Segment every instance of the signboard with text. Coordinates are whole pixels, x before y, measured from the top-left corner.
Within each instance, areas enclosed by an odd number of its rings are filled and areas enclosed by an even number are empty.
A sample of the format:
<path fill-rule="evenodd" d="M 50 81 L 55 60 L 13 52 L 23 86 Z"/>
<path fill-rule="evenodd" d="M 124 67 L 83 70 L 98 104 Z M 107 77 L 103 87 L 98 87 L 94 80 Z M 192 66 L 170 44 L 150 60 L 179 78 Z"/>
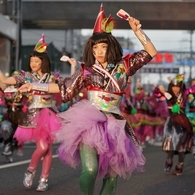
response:
<path fill-rule="evenodd" d="M 172 52 L 164 51 L 159 51 L 155 57 L 148 63 L 152 65 L 156 64 L 161 65 L 176 66 L 178 65 L 183 66 L 185 65 L 190 66 L 195 66 L 195 52 L 179 51 Z M 133 54 L 135 52 L 131 50 L 125 50 L 124 53 L 129 53 Z M 170 71 L 170 72 L 172 71 L 174 72 L 175 70 L 170 69 Z M 169 71 L 169 70 L 165 70 L 165 71 Z"/>
<path fill-rule="evenodd" d="M 159 73 L 170 74 L 179 74 L 179 67 L 174 67 L 176 66 L 172 67 L 149 67 L 149 64 L 148 67 L 143 67 L 137 72 L 142 73 L 154 73 L 161 74 Z"/>

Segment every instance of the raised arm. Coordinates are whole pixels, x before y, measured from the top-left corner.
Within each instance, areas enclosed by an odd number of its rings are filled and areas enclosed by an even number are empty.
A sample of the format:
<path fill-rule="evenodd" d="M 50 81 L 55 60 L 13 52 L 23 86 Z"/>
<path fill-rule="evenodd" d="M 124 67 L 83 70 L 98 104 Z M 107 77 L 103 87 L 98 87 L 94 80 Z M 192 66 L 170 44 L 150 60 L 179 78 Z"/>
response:
<path fill-rule="evenodd" d="M 150 57 L 154 57 L 157 53 L 157 51 L 155 47 L 149 38 L 144 32 L 141 28 L 141 24 L 139 20 L 135 18 L 131 17 L 129 17 L 129 21 L 128 21 L 130 26 L 137 37 L 143 46 L 145 51 L 146 51 L 152 56 Z"/>

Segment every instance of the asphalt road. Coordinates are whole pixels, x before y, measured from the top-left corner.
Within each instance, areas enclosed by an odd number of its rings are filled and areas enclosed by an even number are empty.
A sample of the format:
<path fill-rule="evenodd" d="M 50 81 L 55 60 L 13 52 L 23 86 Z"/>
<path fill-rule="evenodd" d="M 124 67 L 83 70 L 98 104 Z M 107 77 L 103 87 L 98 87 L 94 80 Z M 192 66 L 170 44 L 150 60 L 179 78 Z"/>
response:
<path fill-rule="evenodd" d="M 155 146 L 147 145 L 143 152 L 146 158 L 146 171 L 143 173 L 133 173 L 129 180 L 125 180 L 119 177 L 117 185 L 116 195 L 195 195 L 195 166 L 193 156 L 190 154 L 186 155 L 185 159 L 185 163 L 183 173 L 181 176 L 174 176 L 170 173 L 166 173 L 163 171 L 166 154 L 162 152 L 160 146 Z M 27 189 L 22 185 L 23 177 L 24 173 L 29 163 L 29 160 L 33 151 L 35 148 L 34 144 L 28 144 L 24 146 L 24 154 L 22 157 L 18 157 L 15 151 L 14 156 L 14 162 L 7 164 L 5 160 L 4 156 L 0 156 L 0 195 L 35 195 L 39 194 L 56 195 L 80 195 L 79 188 L 79 176 L 81 171 L 80 167 L 75 170 L 64 165 L 60 161 L 57 157 L 55 153 L 58 144 L 55 144 L 53 150 L 54 157 L 51 171 L 49 181 L 49 190 L 45 192 L 36 192 L 36 188 L 38 184 L 39 177 L 41 168 L 41 163 L 39 166 L 31 189 Z M 101 180 L 97 179 L 96 184 L 95 191 L 94 195 L 98 195 L 98 193 L 101 187 Z M 177 155 L 174 159 L 174 167 L 177 162 Z M 2 146 L 0 148 L 2 151 Z"/>

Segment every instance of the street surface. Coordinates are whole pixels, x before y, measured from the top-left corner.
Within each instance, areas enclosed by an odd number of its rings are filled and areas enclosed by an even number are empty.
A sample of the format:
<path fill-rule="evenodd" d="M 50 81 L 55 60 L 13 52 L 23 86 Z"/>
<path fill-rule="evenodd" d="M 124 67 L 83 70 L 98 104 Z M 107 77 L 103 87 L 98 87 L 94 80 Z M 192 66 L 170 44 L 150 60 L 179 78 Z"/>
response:
<path fill-rule="evenodd" d="M 129 180 L 125 180 L 119 177 L 117 185 L 116 195 L 195 195 L 195 166 L 193 156 L 190 154 L 186 155 L 183 173 L 181 176 L 174 176 L 169 173 L 163 172 L 166 155 L 165 153 L 161 151 L 161 146 L 154 146 L 147 144 L 147 145 L 143 152 L 146 158 L 146 171 L 143 173 L 133 173 Z M 75 170 L 69 167 L 62 164 L 56 155 L 56 151 L 58 144 L 55 144 L 53 148 L 53 162 L 51 171 L 49 179 L 49 190 L 45 192 L 36 192 L 36 188 L 38 184 L 39 177 L 41 168 L 41 163 L 39 166 L 31 189 L 26 189 L 23 185 L 23 176 L 29 163 L 30 158 L 32 153 L 35 148 L 35 144 L 26 144 L 24 147 L 24 155 L 21 157 L 17 156 L 15 150 L 14 157 L 14 162 L 9 164 L 5 162 L 4 156 L 0 155 L 0 195 L 35 195 L 39 194 L 56 195 L 80 195 L 79 188 L 79 177 L 81 169 L 80 167 Z M 101 187 L 101 180 L 97 179 L 96 184 L 95 191 L 94 195 L 98 195 L 98 193 Z M 177 162 L 177 156 L 175 156 L 174 161 L 174 167 Z M 2 152 L 2 145 L 0 149 Z"/>

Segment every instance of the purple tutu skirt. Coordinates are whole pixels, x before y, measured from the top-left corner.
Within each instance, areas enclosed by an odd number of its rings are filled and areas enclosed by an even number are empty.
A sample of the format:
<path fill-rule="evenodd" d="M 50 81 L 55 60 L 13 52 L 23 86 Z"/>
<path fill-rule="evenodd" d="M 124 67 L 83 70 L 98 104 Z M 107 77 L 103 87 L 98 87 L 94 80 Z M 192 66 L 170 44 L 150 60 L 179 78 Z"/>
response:
<path fill-rule="evenodd" d="M 95 148 L 99 157 L 99 163 L 98 176 L 103 177 L 108 174 L 121 176 L 125 178 L 129 178 L 132 172 L 137 171 L 144 171 L 145 159 L 140 148 L 136 146 L 131 137 L 126 134 L 124 129 L 126 122 L 125 120 L 118 120 L 114 118 L 112 114 L 105 114 L 100 111 L 87 100 L 82 100 L 77 103 L 64 112 L 58 115 L 63 119 L 64 122 L 61 129 L 55 135 L 55 139 L 61 143 L 57 151 L 60 159 L 64 164 L 67 164 L 74 168 L 79 165 L 81 161 L 79 152 L 81 144 L 85 144 L 91 146 L 89 147 Z"/>
<path fill-rule="evenodd" d="M 35 142 L 38 140 L 43 139 L 47 141 L 49 143 L 53 143 L 52 131 L 53 132 L 55 132 L 60 129 L 61 125 L 61 121 L 57 114 L 55 113 L 51 110 L 47 108 L 45 108 L 41 110 L 40 111 L 34 119 L 34 124 L 37 124 L 36 127 L 32 128 L 18 126 L 14 135 L 14 139 L 15 137 L 20 145 L 21 144 L 25 142 L 29 142 L 33 141 Z"/>

